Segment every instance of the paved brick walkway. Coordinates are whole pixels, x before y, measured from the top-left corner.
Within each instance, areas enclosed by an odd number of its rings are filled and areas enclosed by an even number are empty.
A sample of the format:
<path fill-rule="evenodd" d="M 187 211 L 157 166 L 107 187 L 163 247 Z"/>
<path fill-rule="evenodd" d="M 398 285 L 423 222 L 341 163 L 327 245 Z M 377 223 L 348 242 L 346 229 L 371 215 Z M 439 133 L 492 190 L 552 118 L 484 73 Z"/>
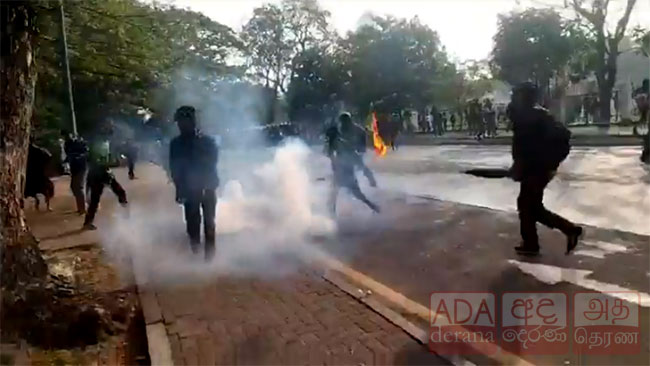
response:
<path fill-rule="evenodd" d="M 382 364 L 445 364 L 444 360 L 431 353 L 400 329 L 310 270 L 304 270 L 287 278 L 265 281 L 257 279 L 223 278 L 204 285 L 167 287 L 155 291 L 169 339 L 175 365 L 249 364 L 348 364 L 361 365 Z"/>

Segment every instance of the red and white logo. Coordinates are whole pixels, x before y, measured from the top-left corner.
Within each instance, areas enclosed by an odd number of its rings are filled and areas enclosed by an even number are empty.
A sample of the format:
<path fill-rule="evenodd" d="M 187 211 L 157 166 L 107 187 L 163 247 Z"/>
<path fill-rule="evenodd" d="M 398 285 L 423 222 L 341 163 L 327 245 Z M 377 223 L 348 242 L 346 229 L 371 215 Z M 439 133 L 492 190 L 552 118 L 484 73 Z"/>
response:
<path fill-rule="evenodd" d="M 566 354 L 569 350 L 569 333 L 567 321 L 568 307 L 567 295 L 563 293 L 504 293 L 502 297 L 502 328 L 501 332 L 502 348 L 517 354 Z"/>
<path fill-rule="evenodd" d="M 498 348 L 497 344 L 496 309 L 495 296 L 491 293 L 454 293 L 436 292 L 431 295 L 429 347 L 437 353 L 442 354 L 494 354 Z"/>
<path fill-rule="evenodd" d="M 637 354 L 641 351 L 640 342 L 639 304 L 640 297 L 637 292 L 631 291 L 627 292 L 616 292 L 594 293 L 590 292 L 576 293 L 574 297 L 574 317 L 573 332 L 574 352 L 581 354 Z M 620 298 L 632 299 L 636 297 L 636 303 L 623 300 Z"/>

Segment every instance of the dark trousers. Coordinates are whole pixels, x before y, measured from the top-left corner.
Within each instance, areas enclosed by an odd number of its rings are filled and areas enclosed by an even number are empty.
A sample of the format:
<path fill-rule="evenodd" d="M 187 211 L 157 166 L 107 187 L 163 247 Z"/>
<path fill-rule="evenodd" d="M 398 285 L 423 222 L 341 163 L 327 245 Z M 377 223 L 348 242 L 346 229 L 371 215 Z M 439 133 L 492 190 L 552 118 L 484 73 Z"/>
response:
<path fill-rule="evenodd" d="M 206 252 L 214 250 L 215 242 L 215 219 L 217 199 L 215 189 L 205 189 L 200 191 L 189 193 L 184 202 L 184 208 L 187 232 L 193 245 L 200 243 L 201 209 L 203 214 L 204 233 L 205 237 Z"/>
<path fill-rule="evenodd" d="M 135 162 L 135 158 L 127 156 L 127 160 L 128 172 L 129 179 L 134 179 L 135 177 L 134 170 Z"/>
<path fill-rule="evenodd" d="M 373 203 L 364 195 L 359 186 L 359 184 L 356 178 L 354 168 L 355 168 L 355 164 L 349 162 L 343 163 L 333 161 L 332 166 L 334 174 L 334 179 L 329 199 L 330 212 L 333 216 L 336 212 L 336 204 L 340 188 L 345 188 L 356 198 L 364 203 L 375 211 L 379 210 L 378 206 Z M 372 173 L 366 166 L 367 172 Z M 374 183 L 374 176 L 372 176 L 373 181 Z"/>
<path fill-rule="evenodd" d="M 85 206 L 84 183 L 86 172 L 85 168 L 82 170 L 73 170 L 71 173 L 70 188 L 75 198 L 77 208 L 77 212 L 82 213 L 86 212 Z"/>
<path fill-rule="evenodd" d="M 543 198 L 544 190 L 552 178 L 550 174 L 540 173 L 524 175 L 520 183 L 520 193 L 517 201 L 520 223 L 520 231 L 523 241 L 523 245 L 531 249 L 539 249 L 539 243 L 536 227 L 536 223 L 539 222 L 550 228 L 556 228 L 560 230 L 565 234 L 573 233 L 576 229 L 575 225 L 562 217 L 546 209 L 543 204 Z"/>
<path fill-rule="evenodd" d="M 363 156 L 361 153 L 354 156 L 355 160 L 355 164 L 362 172 L 368 181 L 371 186 L 376 186 L 376 180 L 373 173 L 367 166 L 363 160 Z"/>
<path fill-rule="evenodd" d="M 643 148 L 642 153 L 640 158 L 642 162 L 647 163 L 645 164 L 650 164 L 650 132 L 649 130 L 643 138 Z"/>
<path fill-rule="evenodd" d="M 96 215 L 97 210 L 99 205 L 102 194 L 106 184 L 104 181 L 99 181 L 97 182 L 88 182 L 88 186 L 90 193 L 90 201 L 87 212 L 85 218 L 84 225 L 92 224 Z M 111 178 L 108 184 L 117 197 L 120 203 L 125 204 L 126 202 L 126 193 L 122 186 L 120 185 L 118 181 L 113 178 Z"/>
<path fill-rule="evenodd" d="M 494 119 L 489 119 L 487 123 L 487 134 L 492 137 L 496 136 L 497 131 L 496 122 Z"/>

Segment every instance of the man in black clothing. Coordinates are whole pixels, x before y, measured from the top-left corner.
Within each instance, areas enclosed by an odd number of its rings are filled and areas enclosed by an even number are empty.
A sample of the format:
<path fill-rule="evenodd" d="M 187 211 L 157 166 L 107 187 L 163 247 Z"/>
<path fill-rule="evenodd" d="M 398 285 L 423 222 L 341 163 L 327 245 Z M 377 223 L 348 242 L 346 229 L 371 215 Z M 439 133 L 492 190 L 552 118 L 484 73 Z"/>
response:
<path fill-rule="evenodd" d="M 127 160 L 128 174 L 129 179 L 131 180 L 135 179 L 134 169 L 138 154 L 138 150 L 135 142 L 130 138 L 124 145 L 124 154 Z"/>
<path fill-rule="evenodd" d="M 520 222 L 520 230 L 523 241 L 522 245 L 515 248 L 518 253 L 524 255 L 537 255 L 539 251 L 539 243 L 536 228 L 536 222 L 561 230 L 567 237 L 567 255 L 575 248 L 583 232 L 582 228 L 547 210 L 543 204 L 543 194 L 544 190 L 553 177 L 560 163 L 568 154 L 568 140 L 571 134 L 562 126 L 558 126 L 548 111 L 536 105 L 537 95 L 537 87 L 531 83 L 523 83 L 513 90 L 511 105 L 509 107 L 509 116 L 513 121 L 513 140 L 512 147 L 513 165 L 511 169 L 511 174 L 514 180 L 520 182 L 520 193 L 517 200 Z M 565 140 L 559 140 L 554 137 L 563 133 L 568 134 Z M 567 151 L 558 151 L 558 146 L 562 146 L 564 141 Z"/>
<path fill-rule="evenodd" d="M 339 121 L 341 125 L 339 132 L 332 129 L 328 130 L 327 153 L 331 160 L 334 177 L 333 185 L 329 203 L 332 215 L 336 214 L 336 204 L 338 193 L 340 188 L 347 188 L 353 196 L 363 202 L 374 211 L 378 213 L 381 209 L 366 197 L 361 190 L 355 174 L 357 168 L 361 169 L 368 179 L 372 186 L 376 186 L 376 182 L 372 173 L 365 165 L 359 152 L 360 148 L 360 144 L 359 129 L 355 127 L 349 113 L 342 113 L 339 117 Z M 363 136 L 364 140 L 365 146 L 365 136 Z"/>
<path fill-rule="evenodd" d="M 32 141 L 29 146 L 25 179 L 24 198 L 31 197 L 35 198 L 35 206 L 36 210 L 40 210 L 40 202 L 37 194 L 42 194 L 45 200 L 47 211 L 51 211 L 50 206 L 50 201 L 54 194 L 54 186 L 48 175 L 48 171 L 51 167 L 52 156 L 49 151 L 36 145 Z"/>
<path fill-rule="evenodd" d="M 71 174 L 70 187 L 75 198 L 77 209 L 78 214 L 85 214 L 86 210 L 85 206 L 84 183 L 87 167 L 88 154 L 89 150 L 87 145 L 81 137 L 73 136 L 68 131 L 61 131 L 64 141 L 64 150 L 66 157 L 64 163 L 68 163 L 70 167 L 70 176 Z"/>
<path fill-rule="evenodd" d="M 483 116 L 484 124 L 487 130 L 486 135 L 488 137 L 495 137 L 497 133 L 496 118 L 496 113 L 493 107 L 491 100 L 485 98 L 483 109 Z"/>
<path fill-rule="evenodd" d="M 197 130 L 195 109 L 190 106 L 182 106 L 176 112 L 174 117 L 180 131 L 180 135 L 174 138 L 170 144 L 169 164 L 172 178 L 176 188 L 176 201 L 184 205 L 186 225 L 192 250 L 197 253 L 200 242 L 201 209 L 203 213 L 205 243 L 205 257 L 208 261 L 214 256 L 215 246 L 216 189 L 219 184 L 217 172 L 218 148 L 214 140 L 208 136 L 203 135 Z"/>
<path fill-rule="evenodd" d="M 638 135 L 637 125 L 649 124 L 648 116 L 650 108 L 650 79 L 644 79 L 640 88 L 634 91 L 634 97 L 640 113 L 640 118 L 633 128 L 633 134 Z M 642 153 L 640 157 L 641 161 L 647 164 L 650 164 L 650 125 L 649 128 L 645 136 L 643 136 L 643 145 Z"/>
<path fill-rule="evenodd" d="M 94 219 L 99 206 L 100 200 L 104 190 L 105 186 L 109 186 L 117 197 L 120 204 L 124 207 L 128 204 L 127 199 L 126 192 L 116 179 L 108 166 L 108 163 L 104 162 L 95 161 L 90 163 L 86 184 L 89 190 L 90 200 L 84 222 L 83 228 L 87 230 L 95 230 Z"/>

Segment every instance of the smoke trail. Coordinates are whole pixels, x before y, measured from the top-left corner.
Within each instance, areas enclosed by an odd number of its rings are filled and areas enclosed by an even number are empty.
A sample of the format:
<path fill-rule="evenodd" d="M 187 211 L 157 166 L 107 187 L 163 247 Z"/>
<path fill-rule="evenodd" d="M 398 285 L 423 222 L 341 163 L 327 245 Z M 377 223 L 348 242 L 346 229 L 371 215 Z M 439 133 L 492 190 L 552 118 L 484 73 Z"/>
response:
<path fill-rule="evenodd" d="M 326 215 L 327 184 L 317 183 L 317 178 L 327 173 L 314 166 L 311 149 L 299 140 L 291 140 L 276 148 L 264 148 L 262 132 L 251 127 L 259 126 L 261 116 L 255 111 L 263 102 L 261 94 L 246 92 L 248 88 L 222 86 L 216 91 L 207 92 L 188 81 L 184 73 L 175 94 L 184 96 L 172 102 L 175 106 L 194 103 L 200 112 L 199 123 L 206 134 L 224 133 L 226 129 L 236 129 L 241 132 L 230 135 L 229 147 L 220 150 L 219 172 L 222 184 L 219 190 L 216 219 L 217 235 L 217 255 L 211 263 L 204 263 L 202 255 L 192 255 L 189 249 L 182 209 L 173 202 L 173 186 L 161 187 L 166 178 L 159 169 L 151 169 L 153 177 L 142 178 L 160 182 L 140 193 L 143 197 L 133 197 L 129 217 L 114 215 L 107 225 L 100 226 L 102 241 L 109 253 L 122 253 L 126 251 L 138 257 L 140 265 L 146 265 L 150 280 L 168 282 L 190 282 L 202 277 L 212 278 L 217 275 L 280 276 L 296 270 L 301 264 L 294 258 L 311 253 L 313 235 L 327 235 L 335 232 L 335 223 Z M 224 112 L 224 105 L 228 105 L 229 113 Z"/>
<path fill-rule="evenodd" d="M 221 274 L 236 275 L 276 276 L 288 273 L 298 268 L 300 264 L 291 258 L 310 254 L 313 235 L 328 235 L 335 231 L 335 224 L 326 214 L 326 185 L 315 185 L 314 175 L 308 168 L 310 149 L 299 141 L 292 141 L 274 150 L 272 160 L 258 165 L 250 176 L 252 181 L 229 180 L 221 191 L 217 208 L 217 256 L 211 264 L 202 263 L 202 256 L 191 256 L 185 235 L 181 208 L 173 206 L 171 190 L 162 195 L 158 186 L 157 203 L 137 203 L 133 206 L 129 217 L 113 216 L 110 226 L 101 232 L 105 234 L 102 241 L 110 252 L 127 250 L 141 257 L 140 263 L 145 263 L 149 270 L 151 278 L 160 281 L 188 281 L 202 275 L 208 277 Z"/>

